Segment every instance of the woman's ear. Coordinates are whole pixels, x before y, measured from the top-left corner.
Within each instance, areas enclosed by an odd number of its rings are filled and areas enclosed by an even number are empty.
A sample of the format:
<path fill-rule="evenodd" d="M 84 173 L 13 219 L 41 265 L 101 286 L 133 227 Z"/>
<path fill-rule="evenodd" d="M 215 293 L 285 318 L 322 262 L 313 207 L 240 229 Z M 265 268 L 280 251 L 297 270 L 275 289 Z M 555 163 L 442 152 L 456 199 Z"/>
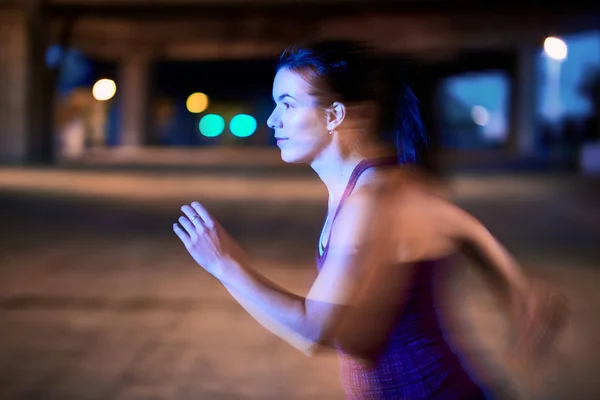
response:
<path fill-rule="evenodd" d="M 346 108 L 344 104 L 339 102 L 334 102 L 327 110 L 327 128 L 329 132 L 334 132 L 341 123 L 344 119 L 346 115 Z"/>

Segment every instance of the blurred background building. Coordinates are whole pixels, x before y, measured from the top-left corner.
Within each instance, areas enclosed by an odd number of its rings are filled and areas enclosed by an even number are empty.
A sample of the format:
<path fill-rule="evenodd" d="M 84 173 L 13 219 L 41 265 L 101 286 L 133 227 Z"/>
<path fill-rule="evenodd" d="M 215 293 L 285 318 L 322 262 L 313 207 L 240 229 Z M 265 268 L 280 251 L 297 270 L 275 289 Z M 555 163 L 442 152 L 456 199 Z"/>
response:
<path fill-rule="evenodd" d="M 7 0 L 0 2 L 0 162 L 53 164 L 134 149 L 138 155 L 146 151 L 244 146 L 263 149 L 277 149 L 265 121 L 272 109 L 270 91 L 276 57 L 285 47 L 297 41 L 331 37 L 362 39 L 407 60 L 433 142 L 433 163 L 493 160 L 591 170 L 598 163 L 599 123 L 600 31 L 598 6 L 578 1 L 542 3 L 492 4 L 476 1 L 359 1 L 299 1 L 179 0 L 175 1 L 103 0 Z"/>
<path fill-rule="evenodd" d="M 500 400 L 533 399 L 599 400 L 600 276 L 600 180 L 587 174 L 600 171 L 600 1 L 369 0 L 0 0 L 0 399 L 118 399 L 343 399 L 335 353 L 311 360 L 263 330 L 210 275 L 202 273 L 171 230 L 183 204 L 196 200 L 205 205 L 249 254 L 259 271 L 296 294 L 305 293 L 315 278 L 314 254 L 327 209 L 327 190 L 308 167 L 284 165 L 265 121 L 273 108 L 271 92 L 275 63 L 282 49 L 298 41 L 325 38 L 364 39 L 407 64 L 432 140 L 430 167 L 448 173 L 446 183 L 454 201 L 483 222 L 527 270 L 563 290 L 571 300 L 572 318 L 556 354 L 522 370 L 503 365 L 512 326 L 479 274 L 460 261 L 448 282 L 447 306 L 464 321 L 452 335 L 465 345 L 465 361 Z"/>

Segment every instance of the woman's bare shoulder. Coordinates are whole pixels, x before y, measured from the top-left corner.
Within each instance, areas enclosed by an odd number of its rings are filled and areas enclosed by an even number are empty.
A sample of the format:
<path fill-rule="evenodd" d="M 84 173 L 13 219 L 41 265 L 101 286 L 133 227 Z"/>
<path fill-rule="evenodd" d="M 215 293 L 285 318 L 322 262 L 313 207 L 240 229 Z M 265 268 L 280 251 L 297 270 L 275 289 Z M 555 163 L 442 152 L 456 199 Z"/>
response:
<path fill-rule="evenodd" d="M 446 183 L 421 169 L 411 166 L 404 167 L 389 170 L 389 180 L 392 181 L 392 186 L 402 195 L 412 197 L 418 196 L 429 197 L 433 196 L 435 198 L 447 200 L 450 198 L 450 192 Z"/>
<path fill-rule="evenodd" d="M 454 202 L 450 195 L 450 191 L 440 182 L 433 179 L 421 179 L 420 175 L 412 174 L 400 177 L 400 183 L 394 193 L 395 197 L 393 202 L 394 214 L 394 219 L 398 228 L 402 231 L 415 231 L 417 226 L 420 231 L 426 232 L 432 237 L 442 237 L 446 240 L 454 240 L 472 234 L 481 224 L 469 213 Z"/>

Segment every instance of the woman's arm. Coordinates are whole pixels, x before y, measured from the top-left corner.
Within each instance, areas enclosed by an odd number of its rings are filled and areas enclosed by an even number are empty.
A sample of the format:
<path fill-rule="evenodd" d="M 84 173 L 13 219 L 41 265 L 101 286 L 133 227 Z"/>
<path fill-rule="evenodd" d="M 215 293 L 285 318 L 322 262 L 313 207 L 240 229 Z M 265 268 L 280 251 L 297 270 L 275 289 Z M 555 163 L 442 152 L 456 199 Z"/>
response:
<path fill-rule="evenodd" d="M 459 250 L 475 263 L 492 283 L 504 290 L 510 299 L 520 299 L 529 294 L 533 279 L 523 270 L 515 259 L 489 231 L 486 227 L 471 215 L 457 207 L 452 207 L 452 224 L 455 228 L 455 235 L 453 239 Z"/>
<path fill-rule="evenodd" d="M 564 296 L 541 281 L 526 273 L 512 256 L 490 232 L 474 217 L 456 207 L 452 207 L 451 215 L 453 220 L 451 223 L 456 229 L 455 241 L 460 249 L 477 264 L 493 283 L 502 282 L 501 288 L 507 296 L 517 321 L 516 327 L 520 330 L 518 341 L 520 350 L 535 351 L 538 355 L 546 352 L 553 343 L 557 335 L 565 325 L 568 312 L 568 302 Z"/>
<path fill-rule="evenodd" d="M 339 341 L 345 332 L 339 329 L 341 320 L 347 321 L 343 325 L 348 326 L 349 316 L 353 314 L 350 310 L 355 309 L 356 293 L 365 292 L 364 284 L 367 280 L 367 264 L 372 272 L 383 262 L 384 250 L 374 251 L 368 245 L 371 239 L 367 233 L 379 230 L 373 215 L 373 196 L 364 191 L 358 190 L 348 200 L 333 224 L 327 259 L 306 298 L 293 294 L 270 281 L 253 269 L 250 263 L 227 233 L 219 227 L 199 204 L 183 209 L 190 219 L 180 220 L 188 235 L 179 228 L 174 228 L 194 258 L 220 281 L 240 304 L 259 322 L 268 329 L 307 354 L 312 354 L 323 345 L 330 346 Z M 203 224 L 195 218 L 193 226 L 189 220 L 196 214 L 202 215 Z M 377 246 L 381 247 L 386 244 L 382 242 Z"/>

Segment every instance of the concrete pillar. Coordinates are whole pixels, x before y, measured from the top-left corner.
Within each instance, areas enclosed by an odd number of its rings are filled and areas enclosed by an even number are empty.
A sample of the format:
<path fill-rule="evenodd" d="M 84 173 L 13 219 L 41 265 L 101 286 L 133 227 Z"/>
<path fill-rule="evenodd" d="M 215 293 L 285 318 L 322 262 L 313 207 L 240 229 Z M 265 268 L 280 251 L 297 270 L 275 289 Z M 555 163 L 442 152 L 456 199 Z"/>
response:
<path fill-rule="evenodd" d="M 0 14 L 0 162 L 15 163 L 25 162 L 27 158 L 27 118 L 28 70 L 29 58 L 26 17 L 25 13 L 19 10 L 2 10 Z"/>
<path fill-rule="evenodd" d="M 119 76 L 117 80 L 117 94 L 119 101 L 120 112 L 119 141 L 121 146 L 135 147 L 142 146 L 147 143 L 149 124 L 150 88 L 150 64 L 151 58 L 149 52 L 138 52 L 130 55 L 122 61 L 120 68 Z"/>
<path fill-rule="evenodd" d="M 52 162 L 54 154 L 53 132 L 54 128 L 52 115 L 53 105 L 53 79 L 45 64 L 45 52 L 48 39 L 47 21 L 43 13 L 41 0 L 23 0 L 11 8 L 0 9 L 0 161 L 8 163 L 38 163 L 47 164 Z"/>
<path fill-rule="evenodd" d="M 538 58 L 540 49 L 537 43 L 522 44 L 516 51 L 515 64 L 512 76 L 512 83 L 510 101 L 510 133 L 508 143 L 512 153 L 525 156 L 534 156 L 536 153 L 537 130 L 536 117 L 536 104 L 538 97 L 538 76 L 536 72 Z"/>

